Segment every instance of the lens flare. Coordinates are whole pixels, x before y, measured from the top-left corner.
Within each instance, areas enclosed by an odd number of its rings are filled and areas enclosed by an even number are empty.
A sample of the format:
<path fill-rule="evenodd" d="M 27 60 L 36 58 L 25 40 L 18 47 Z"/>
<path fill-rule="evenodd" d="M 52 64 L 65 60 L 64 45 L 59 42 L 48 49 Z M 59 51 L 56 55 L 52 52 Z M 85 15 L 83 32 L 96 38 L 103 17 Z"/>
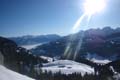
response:
<path fill-rule="evenodd" d="M 82 23 L 83 19 L 85 19 L 86 16 L 87 18 L 86 26 L 88 27 L 91 17 L 96 13 L 100 12 L 101 11 L 105 8 L 106 4 L 104 3 L 106 3 L 105 0 L 85 0 L 84 5 L 83 3 L 84 12 L 82 16 L 77 20 L 72 29 L 72 33 L 75 33 L 79 31 L 79 27 L 81 26 L 81 21 Z M 70 35 L 72 36 L 70 37 L 68 45 L 67 44 L 64 54 L 68 59 L 72 54 L 73 53 L 74 54 L 73 59 L 75 60 L 77 56 L 77 55 L 79 52 L 81 48 L 84 36 L 84 33 L 80 34 L 82 35 L 79 40 L 77 45 L 76 46 L 74 51 L 73 47 L 72 44 L 73 44 L 77 37 L 75 36 L 74 38 L 74 35 Z"/>
<path fill-rule="evenodd" d="M 83 14 L 76 22 L 73 27 L 72 29 L 72 33 L 75 33 L 79 31 L 79 29 L 78 29 L 80 25 L 80 23 L 81 23 L 85 16 L 85 14 Z"/>
<path fill-rule="evenodd" d="M 71 35 L 67 44 L 66 48 L 64 52 L 64 58 L 65 56 L 68 60 L 69 58 L 72 53 L 73 47 L 72 49 L 72 45 L 73 41 L 77 38 L 75 37 L 77 36 Z"/>
<path fill-rule="evenodd" d="M 83 40 L 84 34 L 85 33 L 82 33 L 79 41 L 77 46 L 76 47 L 75 54 L 74 52 L 73 60 L 75 60 L 77 56 L 77 55 L 79 52 L 81 48 Z"/>

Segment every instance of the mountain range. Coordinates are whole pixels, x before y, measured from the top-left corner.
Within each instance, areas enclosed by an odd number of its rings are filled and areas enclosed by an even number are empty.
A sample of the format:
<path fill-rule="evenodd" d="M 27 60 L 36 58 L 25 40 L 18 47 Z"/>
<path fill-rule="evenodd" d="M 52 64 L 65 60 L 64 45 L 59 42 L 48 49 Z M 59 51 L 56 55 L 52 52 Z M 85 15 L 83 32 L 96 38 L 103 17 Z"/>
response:
<path fill-rule="evenodd" d="M 105 76 L 108 78 L 110 76 L 114 78 L 119 78 L 113 80 L 119 80 L 120 78 L 119 76 L 120 70 L 120 28 L 114 29 L 113 29 L 109 27 L 106 27 L 102 29 L 92 29 L 84 31 L 81 31 L 75 34 L 73 34 L 66 36 L 60 38 L 41 45 L 35 48 L 30 50 L 26 50 L 25 48 L 20 47 L 13 41 L 6 38 L 0 37 L 0 64 L 1 64 L 10 69 L 19 73 L 29 76 L 33 78 L 38 78 L 40 75 L 40 78 L 46 75 L 48 76 L 48 74 L 46 73 L 42 73 L 38 74 L 38 71 L 39 73 L 41 69 L 47 71 L 52 70 L 55 76 L 55 71 L 60 71 L 63 73 L 69 74 L 69 71 L 77 73 L 76 72 L 76 71 L 82 73 L 93 73 L 99 77 L 104 79 L 102 79 L 99 80 L 109 80 L 110 79 L 105 79 L 104 78 Z M 72 54 L 69 55 L 69 57 L 65 55 L 64 56 L 64 52 L 69 43 L 71 44 L 71 49 L 70 49 Z M 107 63 L 103 64 L 97 62 L 93 62 L 94 59 L 101 59 L 99 60 L 107 59 L 111 60 L 110 62 L 108 61 Z M 79 41 L 82 41 L 81 45 L 77 53 L 77 57 L 74 59 L 73 60 L 74 53 L 76 49 L 76 46 L 78 46 Z M 50 62 L 46 60 L 44 56 L 49 56 L 49 60 L 51 56 L 51 58 Z M 35 71 L 36 69 L 36 65 L 39 70 L 37 71 Z M 60 57 L 59 58 L 55 60 L 56 57 Z M 85 70 L 81 68 L 86 68 Z M 3 59 L 1 58 L 2 56 L 3 58 Z M 79 67 L 79 69 L 76 68 Z M 50 71 L 49 74 L 51 73 Z M 57 72 L 56 75 L 58 74 Z"/>
<path fill-rule="evenodd" d="M 114 29 L 113 29 L 109 27 L 106 27 L 102 29 L 90 29 L 85 31 L 81 31 L 75 34 L 73 34 L 66 36 L 63 37 L 54 41 L 41 45 L 33 49 L 31 49 L 32 53 L 38 55 L 42 55 L 53 56 L 51 57 L 56 56 L 62 56 L 66 57 L 66 55 L 64 55 L 65 50 L 69 43 L 71 44 L 70 49 L 71 47 L 70 52 L 73 53 L 68 56 L 70 57 L 68 58 L 73 59 L 74 54 L 76 50 L 76 46 L 80 46 L 78 45 L 81 40 L 82 42 L 80 47 L 78 47 L 77 55 L 78 59 L 80 57 L 88 58 L 88 54 L 91 55 L 96 55 L 103 58 L 104 59 L 114 60 L 118 58 L 119 58 L 120 54 L 120 28 Z"/>
<path fill-rule="evenodd" d="M 9 39 L 14 41 L 19 45 L 32 45 L 36 44 L 45 43 L 56 40 L 57 39 L 62 38 L 58 35 L 54 34 L 49 34 L 51 35 L 39 35 L 37 36 L 29 35 L 18 37 L 9 37 Z"/>

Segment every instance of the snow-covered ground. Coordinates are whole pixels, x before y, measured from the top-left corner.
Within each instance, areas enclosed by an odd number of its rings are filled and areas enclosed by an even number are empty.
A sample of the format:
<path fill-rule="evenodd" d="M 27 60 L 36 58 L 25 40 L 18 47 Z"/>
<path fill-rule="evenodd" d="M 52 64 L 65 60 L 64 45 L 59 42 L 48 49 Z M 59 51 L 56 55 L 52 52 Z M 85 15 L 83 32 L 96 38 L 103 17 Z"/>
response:
<path fill-rule="evenodd" d="M 100 64 L 104 64 L 103 65 L 108 63 L 112 61 L 106 59 L 102 60 L 94 59 L 95 58 L 91 59 L 92 62 Z"/>
<path fill-rule="evenodd" d="M 42 45 L 43 44 L 45 43 L 40 43 L 38 44 L 27 45 L 23 45 L 20 47 L 26 48 L 28 50 L 35 48 L 38 46 Z"/>
<path fill-rule="evenodd" d="M 28 77 L 20 74 L 16 72 L 10 70 L 1 65 L 0 66 L 0 80 L 35 80 L 33 79 Z"/>
<path fill-rule="evenodd" d="M 69 60 L 60 60 L 56 61 L 48 63 L 43 64 L 42 70 L 45 71 L 45 70 L 50 71 L 53 73 L 59 72 L 59 71 L 64 74 L 68 74 L 77 73 L 81 73 L 83 75 L 86 73 L 90 74 L 94 73 L 94 69 L 91 67 L 87 65 L 73 61 Z"/>
<path fill-rule="evenodd" d="M 88 53 L 86 57 L 86 59 L 87 59 L 95 63 L 102 64 L 103 64 L 103 65 L 108 63 L 112 61 L 101 56 L 96 54 L 92 54 Z"/>
<path fill-rule="evenodd" d="M 53 60 L 53 58 L 45 56 L 40 56 L 40 58 L 41 58 L 48 61 L 48 62 L 52 62 Z"/>
<path fill-rule="evenodd" d="M 113 76 L 114 80 L 120 80 L 120 73 L 116 74 Z"/>

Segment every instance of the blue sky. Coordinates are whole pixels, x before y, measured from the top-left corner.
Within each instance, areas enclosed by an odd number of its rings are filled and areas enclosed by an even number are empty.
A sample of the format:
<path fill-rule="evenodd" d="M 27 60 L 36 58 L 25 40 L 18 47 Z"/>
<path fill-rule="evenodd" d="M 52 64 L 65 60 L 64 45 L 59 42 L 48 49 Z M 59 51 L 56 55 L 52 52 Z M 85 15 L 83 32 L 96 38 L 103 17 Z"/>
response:
<path fill-rule="evenodd" d="M 66 35 L 71 33 L 71 30 L 73 26 L 78 19 L 83 13 L 82 6 L 82 2 L 83 4 L 84 0 L 0 0 L 0 36 L 11 37 L 9 36 L 13 36 L 32 35 L 38 35 L 49 34 L 53 34 Z M 107 0 L 107 5 L 105 9 L 100 13 L 93 16 L 92 17 L 90 21 L 89 26 L 85 26 L 86 22 L 85 19 L 81 25 L 80 29 L 99 28 L 105 27 L 106 26 L 110 26 L 114 28 L 119 27 L 120 25 L 120 0 Z"/>

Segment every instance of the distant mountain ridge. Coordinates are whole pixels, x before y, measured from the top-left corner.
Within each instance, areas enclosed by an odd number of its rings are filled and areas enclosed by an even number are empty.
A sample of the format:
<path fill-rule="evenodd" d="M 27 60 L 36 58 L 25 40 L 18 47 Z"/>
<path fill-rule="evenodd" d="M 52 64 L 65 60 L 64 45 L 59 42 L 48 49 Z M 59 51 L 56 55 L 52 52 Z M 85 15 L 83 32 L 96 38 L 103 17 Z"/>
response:
<path fill-rule="evenodd" d="M 85 31 L 81 31 L 75 34 L 69 35 L 61 38 L 55 41 L 53 41 L 47 44 L 42 44 L 44 45 L 39 46 L 34 49 L 31 50 L 33 54 L 41 55 L 56 56 L 62 56 L 64 53 L 66 47 L 68 43 L 70 43 L 73 45 L 71 46 L 71 50 L 72 48 L 71 53 L 73 54 L 69 55 L 70 59 L 72 59 L 75 51 L 77 49 L 75 49 L 82 37 L 82 45 L 80 49 L 77 54 L 77 57 L 86 57 L 88 53 L 92 55 L 92 54 L 96 54 L 102 57 L 111 59 L 115 60 L 113 59 L 119 58 L 120 54 L 120 28 L 114 29 L 113 29 L 109 27 L 106 27 L 102 29 L 90 29 Z M 75 41 L 71 41 L 73 42 L 71 43 L 70 37 L 71 39 L 71 35 L 74 40 Z M 84 35 L 83 37 L 81 36 Z"/>
<path fill-rule="evenodd" d="M 58 36 L 60 35 L 53 34 L 49 34 L 51 35 L 39 35 L 37 36 L 29 35 L 18 37 L 9 37 L 9 39 L 14 41 L 19 45 L 29 45 L 41 43 L 44 43 L 56 40 L 62 37 Z"/>

